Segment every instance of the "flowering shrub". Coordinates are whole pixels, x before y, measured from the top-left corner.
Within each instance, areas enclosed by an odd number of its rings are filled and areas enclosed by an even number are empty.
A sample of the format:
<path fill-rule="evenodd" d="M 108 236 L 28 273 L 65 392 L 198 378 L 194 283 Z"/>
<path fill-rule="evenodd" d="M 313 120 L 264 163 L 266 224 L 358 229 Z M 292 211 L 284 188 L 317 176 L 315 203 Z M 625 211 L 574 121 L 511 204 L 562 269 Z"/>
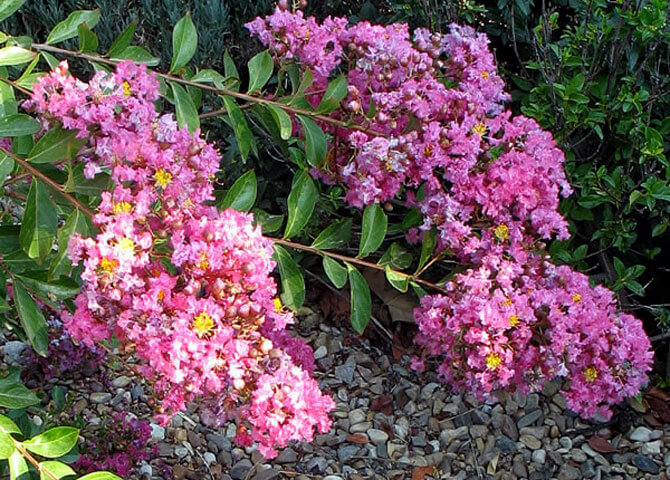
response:
<path fill-rule="evenodd" d="M 75 313 L 63 312 L 63 322 L 75 339 L 89 345 L 114 335 L 133 346 L 138 356 L 147 362 L 139 369 L 153 381 L 154 391 L 162 400 L 160 417 L 165 422 L 188 402 L 205 397 L 205 403 L 220 406 L 217 424 L 232 418 L 239 423 L 237 441 L 245 446 L 256 440 L 262 454 L 275 456 L 274 446 L 285 446 L 288 440 L 311 439 L 315 425 L 323 432 L 331 427 L 327 414 L 335 406 L 310 377 L 311 351 L 296 340 L 287 341 L 285 327 L 293 318 L 278 301 L 275 282 L 269 275 L 274 268 L 269 241 L 252 224 L 250 215 L 228 210 L 221 212 L 206 203 L 214 199 L 211 178 L 218 168 L 218 154 L 211 145 L 177 125 L 170 114 L 158 116 L 153 103 L 159 97 L 156 77 L 132 62 L 123 62 L 112 75 L 101 71 L 86 84 L 70 76 L 65 62 L 36 84 L 28 106 L 37 112 L 47 130 L 59 124 L 78 131 L 92 149 L 83 171 L 91 178 L 100 170 L 109 171 L 116 187 L 104 193 L 93 222 L 100 232 L 94 237 L 73 236 L 67 249 L 73 262 L 83 262 L 83 291 L 75 298 Z"/>
<path fill-rule="evenodd" d="M 348 28 L 346 19 L 327 19 L 321 24 L 302 15 L 278 8 L 271 16 L 248 23 L 249 30 L 270 48 L 278 64 L 293 61 L 314 74 L 313 90 L 322 90 L 332 72 L 346 61 L 348 94 L 335 116 L 366 128 L 363 132 L 325 123 L 321 126 L 333 135 L 335 155 L 322 167 L 312 169 L 312 174 L 326 181 L 345 184 L 347 203 L 358 208 L 404 195 L 408 206 L 418 207 L 424 223 L 407 234 L 410 241 L 425 241 L 431 230 L 437 230 L 437 252 L 455 257 L 470 267 L 446 284 L 446 293 L 425 296 L 414 314 L 420 332 L 415 341 L 424 349 L 424 357 L 438 357 L 440 377 L 456 387 L 468 389 L 482 399 L 495 389 L 538 390 L 544 381 L 561 375 L 570 379 L 565 392 L 570 407 L 584 416 L 612 414 L 609 405 L 637 392 L 644 383 L 651 364 L 650 344 L 637 318 L 616 312 L 612 293 L 602 287 L 591 288 L 587 277 L 566 267 L 556 267 L 543 257 L 544 240 L 568 238 L 567 223 L 557 210 L 559 197 L 572 193 L 562 167 L 564 157 L 548 132 L 543 132 L 534 120 L 505 111 L 503 103 L 508 98 L 484 36 L 467 27 L 453 26 L 445 36 L 417 29 L 412 42 L 406 25 L 374 26 L 364 21 Z M 323 94 L 308 97 L 315 107 L 321 103 Z M 424 358 L 414 360 L 419 369 L 424 363 Z"/>

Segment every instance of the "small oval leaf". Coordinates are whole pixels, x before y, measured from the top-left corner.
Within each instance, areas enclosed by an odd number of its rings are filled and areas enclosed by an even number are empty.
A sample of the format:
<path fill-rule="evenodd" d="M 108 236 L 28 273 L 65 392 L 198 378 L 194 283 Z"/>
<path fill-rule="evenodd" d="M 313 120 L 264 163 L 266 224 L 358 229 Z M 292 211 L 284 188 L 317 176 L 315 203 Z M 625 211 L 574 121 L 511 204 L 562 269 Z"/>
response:
<path fill-rule="evenodd" d="M 349 279 L 351 300 L 350 304 L 351 312 L 351 322 L 355 331 L 362 334 L 367 326 L 371 316 L 371 296 L 370 289 L 364 277 L 356 268 L 349 264 L 347 264 L 348 275 Z"/>
<path fill-rule="evenodd" d="M 254 171 L 250 170 L 237 179 L 228 191 L 220 205 L 220 209 L 231 208 L 240 211 L 250 211 L 254 204 L 257 196 L 257 179 Z"/>
<path fill-rule="evenodd" d="M 198 39 L 198 34 L 189 12 L 177 22 L 174 28 L 172 40 L 173 48 L 173 54 L 170 71 L 172 73 L 177 71 L 188 63 L 196 52 Z"/>
<path fill-rule="evenodd" d="M 274 244 L 274 258 L 277 263 L 279 268 L 282 290 L 281 299 L 284 305 L 294 311 L 298 310 L 304 302 L 305 296 L 305 287 L 304 278 L 298 266 L 291 256 L 289 252 L 280 245 Z"/>
<path fill-rule="evenodd" d="M 318 192 L 317 188 L 310 175 L 306 171 L 296 173 L 297 178 L 288 197 L 288 219 L 285 231 L 284 236 L 288 238 L 297 234 L 302 230 L 309 220 L 314 209 Z"/>
<path fill-rule="evenodd" d="M 76 445 L 79 433 L 79 429 L 72 427 L 55 427 L 22 443 L 26 449 L 32 452 L 47 458 L 56 458 L 65 455 Z"/>
<path fill-rule="evenodd" d="M 363 216 L 362 229 L 359 251 L 359 257 L 366 257 L 378 249 L 381 245 L 386 234 L 388 221 L 385 213 L 381 207 L 377 204 L 373 204 L 365 207 Z"/>

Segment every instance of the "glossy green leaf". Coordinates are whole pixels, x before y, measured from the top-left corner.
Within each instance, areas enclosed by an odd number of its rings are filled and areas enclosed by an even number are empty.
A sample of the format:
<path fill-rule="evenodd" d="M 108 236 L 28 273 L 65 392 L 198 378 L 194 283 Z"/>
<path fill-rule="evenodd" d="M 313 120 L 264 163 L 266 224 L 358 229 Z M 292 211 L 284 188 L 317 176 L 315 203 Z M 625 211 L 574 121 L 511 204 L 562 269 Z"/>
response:
<path fill-rule="evenodd" d="M 131 60 L 139 64 L 144 63 L 148 66 L 156 66 L 160 63 L 160 59 L 152 55 L 148 50 L 143 47 L 131 45 L 119 52 L 114 52 L 114 55 L 110 55 L 111 60 Z"/>
<path fill-rule="evenodd" d="M 228 96 L 221 96 L 229 116 L 230 120 L 238 145 L 239 150 L 243 160 L 247 159 L 251 149 L 252 135 L 245 116 L 233 98 Z"/>
<path fill-rule="evenodd" d="M 1 117 L 18 113 L 18 105 L 15 96 L 13 87 L 3 82 L 0 82 L 0 117 Z"/>
<path fill-rule="evenodd" d="M 11 435 L 12 433 L 16 433 L 20 434 L 21 432 L 17 425 L 10 419 L 6 416 L 0 415 L 0 460 L 4 460 L 9 458 L 15 450 L 14 441 Z"/>
<path fill-rule="evenodd" d="M 79 42 L 79 47 L 80 51 L 85 52 L 93 52 L 97 50 L 99 43 L 97 36 L 84 22 L 77 27 L 78 38 Z"/>
<path fill-rule="evenodd" d="M 318 191 L 316 186 L 310 175 L 304 171 L 296 173 L 297 177 L 294 183 L 288 198 L 288 219 L 284 235 L 284 237 L 291 237 L 297 234 L 302 230 L 309 220 L 315 207 Z"/>
<path fill-rule="evenodd" d="M 433 229 L 424 232 L 421 244 L 421 252 L 420 257 L 419 264 L 416 271 L 420 271 L 432 256 L 437 244 L 437 232 Z"/>
<path fill-rule="evenodd" d="M 86 215 L 78 209 L 74 209 L 58 232 L 58 251 L 51 263 L 48 278 L 57 278 L 63 275 L 69 274 L 72 265 L 67 253 L 67 249 L 70 238 L 76 233 L 86 236 L 89 232 L 89 224 Z"/>
<path fill-rule="evenodd" d="M 103 471 L 90 473 L 79 478 L 78 480 L 124 480 L 116 475 L 109 472 Z"/>
<path fill-rule="evenodd" d="M 180 128 L 187 124 L 188 130 L 192 133 L 199 128 L 200 124 L 198 113 L 192 98 L 186 90 L 180 85 L 176 83 L 171 83 L 171 86 L 174 97 L 175 106 L 177 121 Z"/>
<path fill-rule="evenodd" d="M 173 30 L 172 42 L 173 50 L 172 63 L 171 61 L 170 72 L 176 72 L 188 63 L 196 52 L 198 40 L 198 34 L 189 12 L 177 22 Z"/>
<path fill-rule="evenodd" d="M 10 375 L 10 376 L 0 379 L 0 407 L 11 409 L 16 409 L 25 408 L 39 403 L 39 399 L 16 378 Z"/>
<path fill-rule="evenodd" d="M 413 257 L 409 251 L 398 242 L 393 242 L 383 254 L 378 263 L 380 265 L 390 265 L 391 268 L 401 270 L 407 268 L 411 265 Z"/>
<path fill-rule="evenodd" d="M 249 77 L 249 84 L 248 93 L 254 92 L 263 88 L 272 75 L 274 67 L 273 59 L 267 51 L 263 51 L 256 55 L 248 61 Z"/>
<path fill-rule="evenodd" d="M 322 259 L 322 263 L 325 273 L 336 288 L 342 288 L 346 284 L 347 278 L 347 269 L 343 266 L 336 260 L 326 255 L 324 255 Z"/>
<path fill-rule="evenodd" d="M 280 133 L 280 137 L 284 140 L 287 140 L 291 137 L 293 126 L 290 116 L 282 108 L 269 104 L 265 104 L 266 107 L 270 112 L 272 116 L 277 124 Z"/>
<path fill-rule="evenodd" d="M 48 337 L 46 320 L 43 314 L 30 294 L 28 294 L 21 283 L 17 281 L 13 284 L 15 306 L 22 326 L 31 344 L 36 352 L 42 356 L 46 356 L 48 345 Z"/>
<path fill-rule="evenodd" d="M 313 81 L 313 75 L 311 70 L 307 69 L 303 75 L 303 76 L 297 90 L 294 95 L 292 100 L 288 103 L 291 105 L 294 105 L 304 99 L 304 95 L 307 89 L 312 85 Z"/>
<path fill-rule="evenodd" d="M 228 191 L 218 208 L 222 209 L 231 208 L 240 211 L 250 211 L 256 201 L 257 193 L 257 179 L 254 171 L 250 170 L 237 179 Z"/>
<path fill-rule="evenodd" d="M 65 477 L 72 476 L 76 475 L 76 473 L 71 467 L 64 463 L 57 461 L 45 461 L 40 463 L 40 466 L 42 470 L 40 476 L 40 480 L 51 480 L 55 477 L 61 479 Z M 44 470 L 47 470 L 51 475 L 51 476 L 47 474 Z"/>
<path fill-rule="evenodd" d="M 135 30 L 136 26 L 136 22 L 130 22 L 114 41 L 110 47 L 107 54 L 111 58 L 122 53 L 126 48 L 130 46 Z"/>
<path fill-rule="evenodd" d="M 16 45 L 11 45 L 0 49 L 0 66 L 10 66 L 23 64 L 31 61 L 36 54 L 36 53 Z"/>
<path fill-rule="evenodd" d="M 28 289 L 46 300 L 63 300 L 74 297 L 79 292 L 80 288 L 78 284 L 73 279 L 66 277 L 60 278 L 48 281 L 46 272 L 41 271 L 39 272 L 27 272 L 17 275 L 23 285 Z"/>
<path fill-rule="evenodd" d="M 356 268 L 349 264 L 347 264 L 348 275 L 349 279 L 351 300 L 350 304 L 351 314 L 351 322 L 355 331 L 362 334 L 367 326 L 371 316 L 371 295 L 369 287 L 364 277 Z"/>
<path fill-rule="evenodd" d="M 84 22 L 90 30 L 95 27 L 100 19 L 100 12 L 97 8 L 96 10 L 80 10 L 74 11 L 64 20 L 56 25 L 48 35 L 46 43 L 49 44 L 55 44 L 76 36 L 78 32 L 78 26 Z"/>
<path fill-rule="evenodd" d="M 37 164 L 44 163 L 55 163 L 64 160 L 73 159 L 80 149 L 86 143 L 87 139 L 76 138 L 77 131 L 65 129 L 59 125 L 50 129 L 33 147 L 28 155 L 27 161 Z"/>
<path fill-rule="evenodd" d="M 322 166 L 326 159 L 327 147 L 327 139 L 322 129 L 310 118 L 304 115 L 297 115 L 302 125 L 305 142 L 305 153 L 307 161 L 311 166 L 318 167 Z"/>
<path fill-rule="evenodd" d="M 39 179 L 34 179 L 31 184 L 27 199 L 19 237 L 22 248 L 30 258 L 42 260 L 50 253 L 56 236 L 58 224 L 58 218 L 54 203 L 50 197 L 46 186 Z"/>
<path fill-rule="evenodd" d="M 351 236 L 352 220 L 348 218 L 336 221 L 323 230 L 314 241 L 311 246 L 318 249 L 324 250 L 335 249 L 343 246 L 347 244 Z"/>
<path fill-rule="evenodd" d="M 377 204 L 373 204 L 365 207 L 363 218 L 361 237 L 359 249 L 359 257 L 366 257 L 375 251 L 381 246 L 386 234 L 388 221 L 385 213 L 381 207 Z"/>
<path fill-rule="evenodd" d="M 279 268 L 281 285 L 282 287 L 281 300 L 286 307 L 294 311 L 298 310 L 303 305 L 305 298 L 305 287 L 304 278 L 298 266 L 288 251 L 278 244 L 274 244 L 274 258 Z"/>
<path fill-rule="evenodd" d="M 316 112 L 320 114 L 326 114 L 331 112 L 338 108 L 342 100 L 347 96 L 348 90 L 347 78 L 343 75 L 340 75 L 328 85 L 327 89 L 318 106 Z"/>
<path fill-rule="evenodd" d="M 3 0 L 0 3 L 0 22 L 12 15 L 15 12 L 24 4 L 26 0 Z"/>
<path fill-rule="evenodd" d="M 236 79 L 233 83 L 229 88 L 235 91 L 239 91 L 240 83 L 240 76 L 234 61 L 230 55 L 227 48 L 224 53 L 223 62 L 224 60 L 224 73 L 227 78 Z"/>
<path fill-rule="evenodd" d="M 10 474 L 10 480 L 31 480 L 30 472 L 26 461 L 22 455 L 18 450 L 15 450 L 10 457 L 8 461 Z"/>
<path fill-rule="evenodd" d="M 26 449 L 41 456 L 48 458 L 56 458 L 66 454 L 76 445 L 79 433 L 79 429 L 72 427 L 65 427 L 61 426 L 50 429 L 43 433 L 22 443 Z"/>
<path fill-rule="evenodd" d="M 31 135 L 37 132 L 41 129 L 41 125 L 37 120 L 30 116 L 25 114 L 15 114 L 6 116 L 0 118 L 0 137 L 16 137 L 26 135 Z"/>
<path fill-rule="evenodd" d="M 283 224 L 285 216 L 283 215 L 273 215 L 263 210 L 258 208 L 254 208 L 253 212 L 255 220 L 261 227 L 263 233 L 266 234 L 273 233 L 279 230 Z"/>
<path fill-rule="evenodd" d="M 396 289 L 404 293 L 408 290 L 410 276 L 396 271 L 391 269 L 389 265 L 386 265 L 385 270 L 385 274 L 388 282 Z"/>

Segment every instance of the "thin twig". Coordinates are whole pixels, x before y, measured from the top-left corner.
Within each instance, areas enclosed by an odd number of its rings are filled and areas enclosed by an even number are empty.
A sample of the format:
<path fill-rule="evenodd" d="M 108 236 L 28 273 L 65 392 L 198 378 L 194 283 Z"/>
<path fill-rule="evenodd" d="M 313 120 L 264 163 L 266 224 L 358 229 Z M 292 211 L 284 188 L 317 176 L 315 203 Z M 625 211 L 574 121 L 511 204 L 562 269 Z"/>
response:
<path fill-rule="evenodd" d="M 59 480 L 59 478 L 46 468 L 29 453 L 25 448 L 22 443 L 13 438 L 15 448 L 20 452 L 23 457 L 27 460 L 37 469 L 40 474 L 43 474 L 51 480 Z"/>

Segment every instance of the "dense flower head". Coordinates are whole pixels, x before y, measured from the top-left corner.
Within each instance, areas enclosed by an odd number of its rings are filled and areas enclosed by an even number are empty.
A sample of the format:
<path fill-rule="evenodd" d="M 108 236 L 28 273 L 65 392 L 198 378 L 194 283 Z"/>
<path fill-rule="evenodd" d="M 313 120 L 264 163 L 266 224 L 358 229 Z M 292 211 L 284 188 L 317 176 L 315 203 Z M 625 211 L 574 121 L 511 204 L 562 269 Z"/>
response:
<path fill-rule="evenodd" d="M 564 156 L 549 132 L 543 131 L 534 119 L 513 115 L 503 105 L 509 98 L 485 36 L 468 27 L 452 25 L 448 33 L 438 34 L 420 28 L 412 34 L 404 23 L 383 26 L 362 22 L 349 26 L 344 19 L 328 19 L 322 23 L 278 7 L 273 14 L 247 24 L 249 31 L 268 47 L 278 63 L 294 62 L 304 71 L 311 70 L 315 79 L 305 98 L 316 107 L 329 78 L 344 69 L 348 85 L 347 96 L 332 116 L 359 126 L 355 129 L 319 123 L 333 139 L 326 164 L 311 173 L 327 183 L 344 185 L 346 203 L 357 208 L 398 198 L 419 212 L 423 222 L 408 232 L 408 241 L 419 242 L 430 231 L 437 235 L 437 253 L 446 252 L 470 268 L 446 284 L 447 293 L 425 296 L 414 314 L 420 330 L 416 339 L 424 354 L 412 361 L 417 370 L 437 358 L 439 376 L 448 383 L 484 396 L 497 389 L 528 391 L 539 389 L 544 381 L 559 376 L 569 379 L 564 392 L 571 408 L 585 416 L 610 413 L 609 405 L 635 393 L 644 384 L 651 361 L 650 344 L 638 319 L 617 311 L 611 291 L 601 287 L 591 288 L 587 277 L 566 267 L 556 267 L 544 258 L 545 240 L 569 238 L 568 223 L 558 211 L 559 199 L 572 194 L 563 169 Z"/>
<path fill-rule="evenodd" d="M 253 223 L 251 215 L 231 210 L 218 211 L 214 205 L 212 178 L 219 167 L 219 154 L 211 144 L 179 127 L 170 114 L 158 115 L 153 102 L 158 98 L 158 81 L 145 67 L 123 61 L 114 73 L 99 72 L 87 83 L 72 78 L 64 62 L 39 81 L 27 106 L 38 112 L 46 129 L 60 124 L 86 139 L 91 153 L 81 159 L 88 176 L 109 175 L 114 186 L 104 193 L 93 222 L 98 231 L 94 237 L 73 236 L 67 250 L 72 261 L 82 263 L 83 290 L 75 299 L 75 312 L 63 312 L 62 319 L 73 338 L 87 345 L 115 336 L 132 347 L 142 362 L 139 370 L 151 380 L 155 394 L 160 397 L 159 418 L 165 421 L 192 401 L 217 402 L 222 408 L 216 421 L 236 420 L 240 431 L 248 431 L 264 455 L 275 456 L 274 446 L 310 437 L 314 428 L 329 430 L 328 412 L 335 406 L 331 398 L 323 395 L 309 373 L 313 367 L 313 355 L 307 344 L 290 336 L 284 328 L 293 321 L 292 314 L 281 306 L 272 274 L 272 244 Z M 276 420 L 259 419 L 271 407 Z"/>

